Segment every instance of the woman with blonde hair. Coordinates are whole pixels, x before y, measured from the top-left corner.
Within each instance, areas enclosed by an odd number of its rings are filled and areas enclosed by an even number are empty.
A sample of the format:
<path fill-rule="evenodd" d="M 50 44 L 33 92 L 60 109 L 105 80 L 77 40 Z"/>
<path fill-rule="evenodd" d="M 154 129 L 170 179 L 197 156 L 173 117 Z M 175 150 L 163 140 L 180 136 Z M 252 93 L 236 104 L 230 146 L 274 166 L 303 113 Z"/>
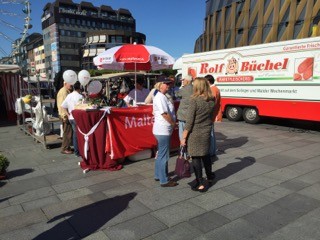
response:
<path fill-rule="evenodd" d="M 159 92 L 160 88 L 161 82 L 157 82 L 156 84 L 155 82 L 153 89 L 152 88 L 145 100 L 145 104 L 152 104 L 153 102 L 153 100 L 156 94 Z M 172 95 L 171 97 L 168 93 L 164 94 L 166 95 L 169 100 L 169 101 L 173 103 Z"/>
<path fill-rule="evenodd" d="M 190 98 L 188 111 L 187 111 L 185 128 L 182 135 L 181 144 L 182 146 L 187 145 L 188 153 L 192 159 L 192 163 L 196 179 L 196 186 L 191 187 L 193 190 L 203 192 L 207 190 L 202 174 L 202 164 L 203 164 L 209 184 L 212 184 L 215 177 L 214 173 L 212 172 L 212 168 L 210 156 L 210 139 L 212 124 L 212 118 L 214 110 L 214 98 L 207 79 L 197 77 L 193 83 L 193 93 Z"/>

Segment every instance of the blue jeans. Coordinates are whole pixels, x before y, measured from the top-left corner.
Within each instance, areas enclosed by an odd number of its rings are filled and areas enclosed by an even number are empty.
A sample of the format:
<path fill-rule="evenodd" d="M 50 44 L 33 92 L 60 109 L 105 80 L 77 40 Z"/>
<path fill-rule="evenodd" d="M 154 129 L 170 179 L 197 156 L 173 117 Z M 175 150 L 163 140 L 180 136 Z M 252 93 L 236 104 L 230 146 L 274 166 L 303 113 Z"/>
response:
<path fill-rule="evenodd" d="M 81 155 L 79 153 L 77 138 L 77 129 L 76 122 L 74 120 L 70 120 L 71 126 L 72 126 L 73 134 L 73 140 L 74 154 L 77 156 Z"/>
<path fill-rule="evenodd" d="M 183 132 L 185 127 L 185 123 L 187 123 L 185 121 L 181 121 L 179 120 L 178 122 L 179 126 L 178 124 L 179 130 L 179 138 L 181 142 Z"/>
<path fill-rule="evenodd" d="M 210 140 L 210 156 L 215 156 L 216 154 L 216 140 L 214 128 L 214 122 L 212 125 Z"/>
<path fill-rule="evenodd" d="M 168 181 L 168 164 L 170 147 L 170 143 L 171 135 L 155 135 L 156 140 L 157 138 L 158 146 L 158 152 L 157 157 L 155 163 L 155 179 L 159 179 L 160 180 L 160 184 L 166 184 Z"/>

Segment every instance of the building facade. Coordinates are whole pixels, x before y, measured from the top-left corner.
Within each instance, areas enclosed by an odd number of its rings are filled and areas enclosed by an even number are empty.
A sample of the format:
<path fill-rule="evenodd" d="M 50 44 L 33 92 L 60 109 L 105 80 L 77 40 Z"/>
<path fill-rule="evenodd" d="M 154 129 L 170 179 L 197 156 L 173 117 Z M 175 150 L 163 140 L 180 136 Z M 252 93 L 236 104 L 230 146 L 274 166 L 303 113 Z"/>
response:
<path fill-rule="evenodd" d="M 146 37 L 143 33 L 133 32 L 129 30 L 98 30 L 87 33 L 86 41 L 83 47 L 82 69 L 94 69 L 96 68 L 93 63 L 93 58 L 107 49 L 116 46 L 121 45 L 125 43 L 133 43 L 135 42 L 139 44 L 145 44 Z"/>
<path fill-rule="evenodd" d="M 104 5 L 97 7 L 88 2 L 75 3 L 71 0 L 57 0 L 52 3 L 47 3 L 43 9 L 42 22 L 42 27 L 44 44 L 45 62 L 45 66 L 47 70 L 52 72 L 53 76 L 60 71 L 64 71 L 68 69 L 79 71 L 84 66 L 91 67 L 86 49 L 94 48 L 103 48 L 104 44 L 106 49 L 112 42 L 113 36 L 118 36 L 125 32 L 130 35 L 134 36 L 137 34 L 145 41 L 145 35 L 141 34 L 136 33 L 136 24 L 134 19 L 129 10 L 123 9 L 114 10 L 109 6 Z M 96 44 L 92 45 L 93 41 L 89 41 L 92 34 L 87 37 L 88 33 L 94 32 L 99 30 L 110 31 L 114 34 L 104 33 L 96 36 L 104 35 L 98 41 L 99 47 Z M 91 58 L 94 57 L 93 52 L 97 53 L 99 51 L 89 51 Z M 86 57 L 84 65 L 83 62 L 84 52 L 86 52 Z M 118 44 L 126 43 L 126 41 Z"/>
<path fill-rule="evenodd" d="M 204 33 L 196 40 L 194 52 L 202 52 L 256 44 L 273 42 L 310 37 L 312 35 L 318 35 L 318 28 L 320 21 L 320 0 L 292 0 L 290 1 L 282 0 L 206 0 L 206 13 Z"/>

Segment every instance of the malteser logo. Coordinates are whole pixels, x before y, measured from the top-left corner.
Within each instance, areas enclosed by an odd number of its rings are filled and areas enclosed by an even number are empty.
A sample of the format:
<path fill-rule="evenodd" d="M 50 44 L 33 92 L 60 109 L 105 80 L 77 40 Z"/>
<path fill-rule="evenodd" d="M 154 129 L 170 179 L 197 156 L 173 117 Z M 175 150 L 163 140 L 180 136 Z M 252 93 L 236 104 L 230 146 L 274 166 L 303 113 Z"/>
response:
<path fill-rule="evenodd" d="M 154 117 L 152 116 L 143 115 L 142 117 L 126 117 L 125 120 L 125 129 L 132 128 L 142 127 L 150 125 L 153 125 L 154 119 Z"/>

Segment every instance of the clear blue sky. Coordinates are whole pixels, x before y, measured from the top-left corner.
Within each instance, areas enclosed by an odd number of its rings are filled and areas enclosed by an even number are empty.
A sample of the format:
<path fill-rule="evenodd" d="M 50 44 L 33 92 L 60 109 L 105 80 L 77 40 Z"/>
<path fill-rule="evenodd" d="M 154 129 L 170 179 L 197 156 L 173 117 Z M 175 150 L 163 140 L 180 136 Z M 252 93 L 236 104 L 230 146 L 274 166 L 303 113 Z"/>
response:
<path fill-rule="evenodd" d="M 181 57 L 184 53 L 193 53 L 195 40 L 203 33 L 204 26 L 203 26 L 205 14 L 205 0 L 96 0 L 87 2 L 92 2 L 94 6 L 107 5 L 111 6 L 113 9 L 124 8 L 128 9 L 136 20 L 136 30 L 146 35 L 147 39 L 146 44 L 155 46 L 160 48 L 167 52 L 175 58 Z M 23 29 L 23 19 L 19 16 L 12 17 L 3 13 L 6 11 L 21 13 L 22 5 L 14 4 L 4 4 L 4 2 L 11 2 L 2 0 L 0 3 L 0 40 L 1 44 L 0 47 L 8 53 L 10 52 L 10 41 L 5 40 L 1 33 L 7 34 L 10 38 L 15 39 L 19 38 L 19 33 L 10 28 L 7 23 L 12 24 Z M 29 30 L 29 33 L 37 32 L 41 33 L 41 20 L 42 10 L 46 3 L 54 1 L 31 0 L 32 16 L 31 14 L 33 28 Z M 80 3 L 82 1 L 72 0 L 76 3 Z M 0 58 L 4 56 L 0 51 Z M 4 24 L 3 20 L 7 22 Z"/>

